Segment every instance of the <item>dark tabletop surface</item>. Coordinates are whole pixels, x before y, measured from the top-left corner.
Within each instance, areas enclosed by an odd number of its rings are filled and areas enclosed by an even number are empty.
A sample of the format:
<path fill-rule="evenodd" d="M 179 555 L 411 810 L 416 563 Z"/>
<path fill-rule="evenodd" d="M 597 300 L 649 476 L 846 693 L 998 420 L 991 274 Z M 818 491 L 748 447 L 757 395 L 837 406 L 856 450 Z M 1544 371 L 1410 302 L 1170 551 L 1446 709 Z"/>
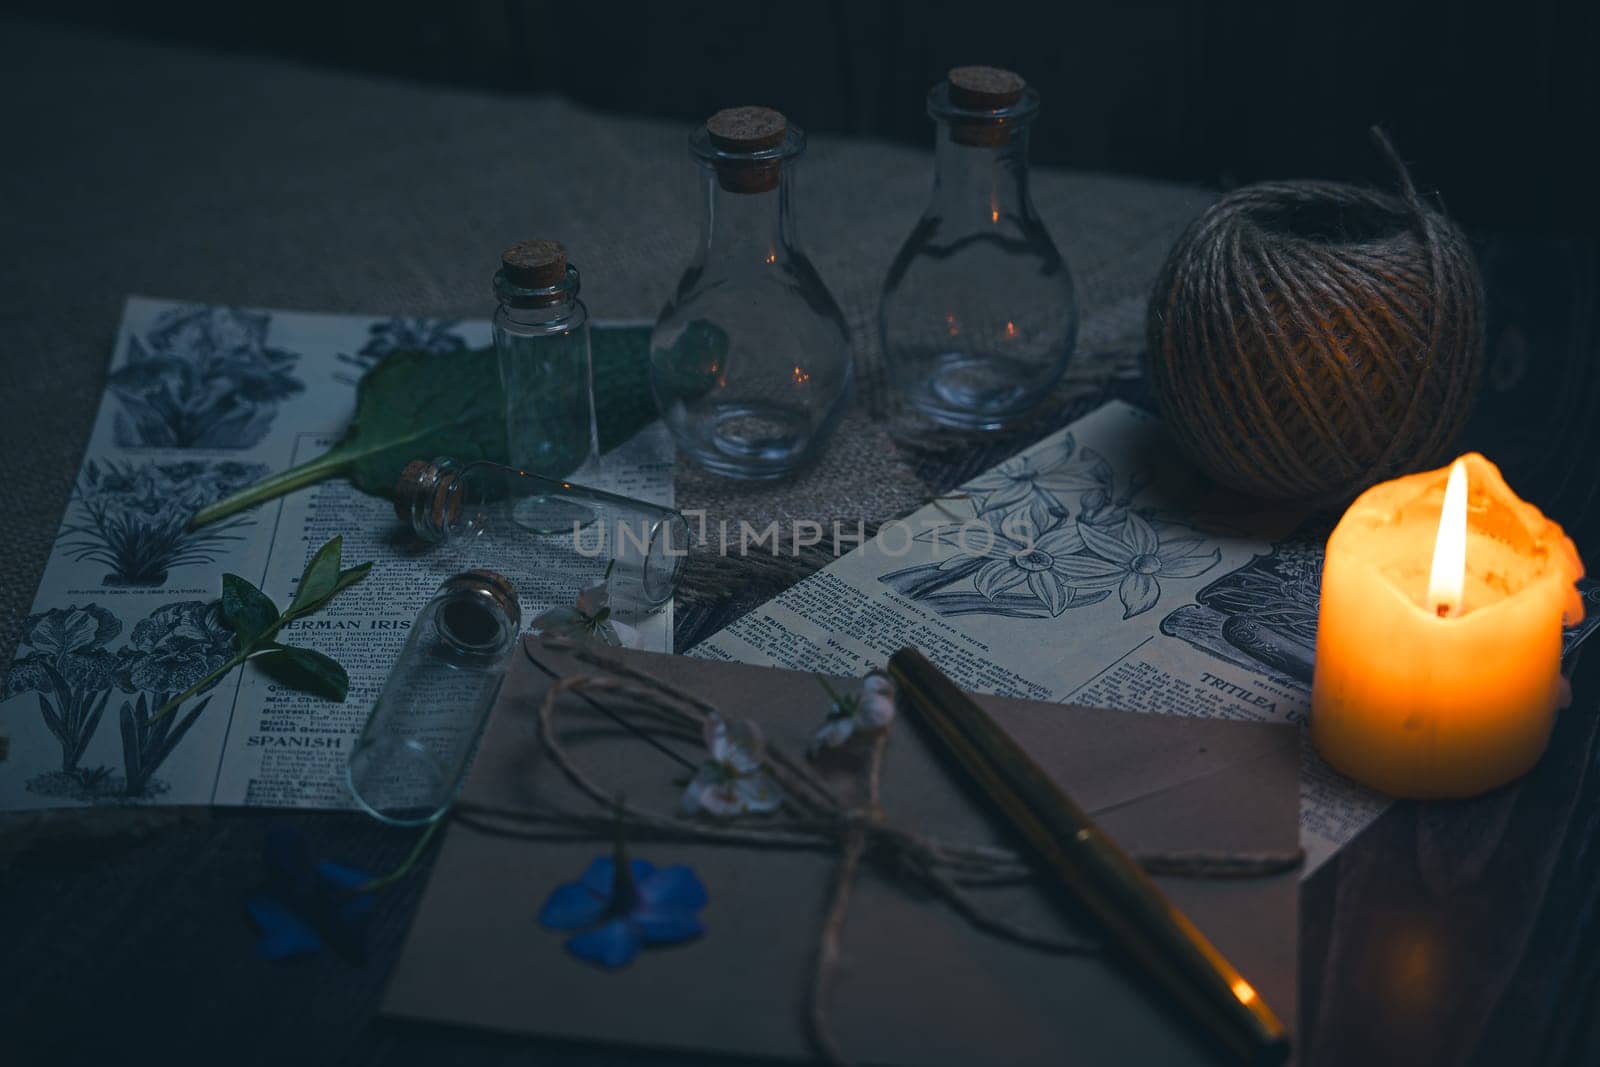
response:
<path fill-rule="evenodd" d="M 42 824 L 0 837 L 0 1043 L 7 1063 L 288 1063 L 569 1064 L 690 1062 L 643 1052 L 517 1040 L 375 1018 L 374 1011 L 424 879 L 418 876 L 384 893 L 366 957 L 358 962 L 330 953 L 283 966 L 258 961 L 240 903 L 258 880 L 264 829 L 276 819 L 304 828 L 318 853 L 378 871 L 400 862 L 413 838 L 353 815 L 184 810 L 155 816 L 105 813 L 104 826 Z M 1600 768 L 1596 765 L 1600 670 L 1581 649 L 1571 672 L 1576 703 L 1561 715 L 1546 758 L 1524 780 L 1482 798 L 1454 803 L 1399 803 L 1302 885 L 1300 1062 L 1309 1064 L 1600 1063 L 1600 849 Z M 1491 295 L 1490 357 L 1483 394 L 1466 442 L 1494 457 L 1518 491 L 1564 525 L 1588 560 L 1600 544 L 1600 509 L 1593 463 L 1600 443 L 1596 300 L 1600 253 L 1594 244 L 1487 235 L 1479 243 Z M 711 633 L 750 604 L 681 613 L 680 647 Z M 1138 400 L 1136 380 L 1115 390 Z M 19 369 L 8 353 L 7 378 Z"/>

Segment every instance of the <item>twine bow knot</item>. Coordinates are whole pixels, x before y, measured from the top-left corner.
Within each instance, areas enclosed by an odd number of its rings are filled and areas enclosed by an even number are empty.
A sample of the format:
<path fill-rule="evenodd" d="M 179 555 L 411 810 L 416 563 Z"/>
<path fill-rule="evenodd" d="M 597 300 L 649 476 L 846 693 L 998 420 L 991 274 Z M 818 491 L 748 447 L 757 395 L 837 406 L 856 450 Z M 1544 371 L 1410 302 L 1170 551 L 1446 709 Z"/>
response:
<path fill-rule="evenodd" d="M 537 710 L 543 747 L 575 787 L 595 801 L 596 811 L 535 813 L 470 803 L 458 804 L 454 817 L 496 833 L 510 833 L 504 822 L 547 823 L 584 836 L 607 837 L 620 827 L 634 837 L 833 852 L 837 859 L 814 960 L 807 1007 L 808 1035 L 819 1053 L 831 1063 L 846 1062 L 832 1034 L 828 1011 L 829 990 L 840 959 L 842 933 L 854 881 L 864 857 L 878 863 L 888 875 L 912 882 L 936 896 L 978 929 L 1036 950 L 1064 954 L 1093 954 L 1100 947 L 1092 941 L 1037 932 L 984 910 L 969 889 L 1026 883 L 1035 876 L 1025 858 L 1010 849 L 950 842 L 892 824 L 881 804 L 883 765 L 890 727 L 873 732 L 867 754 L 864 803 L 846 803 L 819 773 L 775 744 L 767 743 L 768 770 L 786 791 L 781 809 L 751 825 L 650 811 L 629 804 L 622 795 L 598 784 L 563 746 L 555 722 L 563 695 L 600 693 L 629 699 L 631 713 L 649 725 L 630 722 L 615 710 L 594 705 L 629 731 L 684 763 L 653 735 L 698 742 L 708 717 L 721 715 L 715 705 L 579 644 L 547 638 L 544 645 L 606 672 L 565 676 L 550 684 Z M 1201 877 L 1245 877 L 1289 870 L 1301 860 L 1299 851 L 1282 854 L 1228 854 L 1190 853 L 1135 857 L 1151 871 Z M 484 816 L 502 822 L 483 824 Z"/>

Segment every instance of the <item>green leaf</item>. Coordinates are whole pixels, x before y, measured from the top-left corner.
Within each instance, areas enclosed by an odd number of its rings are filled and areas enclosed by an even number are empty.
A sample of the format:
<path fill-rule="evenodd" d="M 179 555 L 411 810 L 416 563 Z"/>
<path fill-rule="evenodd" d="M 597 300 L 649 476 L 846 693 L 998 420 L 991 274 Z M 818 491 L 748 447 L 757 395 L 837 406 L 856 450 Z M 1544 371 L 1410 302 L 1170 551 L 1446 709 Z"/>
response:
<path fill-rule="evenodd" d="M 327 600 L 336 590 L 341 571 L 342 535 L 336 535 L 320 548 L 307 565 L 301 577 L 286 615 L 297 616 L 313 610 Z"/>
<path fill-rule="evenodd" d="M 493 347 L 452 354 L 405 351 L 393 353 L 365 375 L 359 385 L 355 421 L 341 447 L 352 449 L 348 477 L 360 490 L 377 495 L 389 495 L 404 465 L 415 459 L 448 456 L 464 463 L 485 458 L 505 463 L 507 456 L 505 410 L 497 357 Z"/>
<path fill-rule="evenodd" d="M 595 327 L 591 333 L 592 365 L 600 449 L 604 452 L 616 448 L 658 417 L 650 377 L 649 344 L 652 331 L 649 327 L 633 326 Z"/>
<path fill-rule="evenodd" d="M 277 474 L 196 512 L 190 526 L 203 526 L 261 502 L 333 476 L 345 475 L 363 492 L 390 495 L 401 470 L 411 460 L 448 456 L 464 463 L 482 459 L 506 462 L 505 405 L 496 352 L 491 347 L 446 353 L 405 350 L 393 352 L 365 374 L 358 385 L 355 417 L 344 439 L 321 457 Z M 656 417 L 649 377 L 649 327 L 593 327 L 590 338 L 601 448 L 608 451 L 632 436 Z"/>
<path fill-rule="evenodd" d="M 235 574 L 225 573 L 222 579 L 222 614 L 225 622 L 236 634 L 241 647 L 245 646 L 276 623 L 279 617 L 278 609 L 272 600 L 246 579 Z"/>
<path fill-rule="evenodd" d="M 310 692 L 328 699 L 343 702 L 348 692 L 349 680 L 344 668 L 335 660 L 315 650 L 286 646 L 275 646 L 253 657 L 253 661 L 275 680 L 294 689 Z"/>
<path fill-rule="evenodd" d="M 372 568 L 374 564 L 370 561 L 340 572 L 333 593 L 335 594 L 362 580 Z"/>

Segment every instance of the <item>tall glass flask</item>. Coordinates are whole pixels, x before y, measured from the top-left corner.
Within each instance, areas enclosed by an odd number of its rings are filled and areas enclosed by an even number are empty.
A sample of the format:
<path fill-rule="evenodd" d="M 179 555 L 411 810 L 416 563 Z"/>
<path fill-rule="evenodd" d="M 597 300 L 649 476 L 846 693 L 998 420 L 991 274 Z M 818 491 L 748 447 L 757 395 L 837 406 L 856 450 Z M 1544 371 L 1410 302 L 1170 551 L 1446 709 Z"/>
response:
<path fill-rule="evenodd" d="M 1038 95 L 1013 73 L 985 66 L 953 69 L 928 95 L 928 110 L 938 126 L 932 200 L 891 265 L 880 301 L 879 322 L 883 350 L 896 386 L 914 411 L 940 424 L 969 429 L 999 429 L 1018 420 L 1038 404 L 1062 376 L 1075 345 L 1079 320 L 1072 276 L 1033 207 L 1028 184 L 1027 146 L 1029 129 L 1038 111 Z"/>
<path fill-rule="evenodd" d="M 444 458 L 412 462 L 403 470 L 395 490 L 397 514 L 421 540 L 441 544 L 453 566 L 488 567 L 512 580 L 530 605 L 572 604 L 580 591 L 598 582 L 610 567 L 611 604 L 620 618 L 636 618 L 657 610 L 671 599 L 687 557 L 692 532 L 682 514 L 669 508 L 486 461 L 463 464 Z M 558 530 L 533 530 L 523 519 L 528 501 L 540 501 L 582 516 Z"/>
<path fill-rule="evenodd" d="M 515 245 L 503 252 L 501 266 L 493 281 L 499 303 L 493 321 L 493 333 L 506 407 L 508 458 L 513 466 L 553 480 L 570 477 L 598 456 L 598 437 L 593 388 L 588 310 L 579 298 L 580 276 L 559 242 L 535 239 Z M 583 516 L 555 500 L 524 501 L 521 519 L 531 527 L 554 531 Z"/>
<path fill-rule="evenodd" d="M 659 317 L 651 341 L 651 380 L 659 409 L 682 450 L 709 471 L 738 478 L 774 479 L 791 473 L 816 455 L 844 408 L 853 370 L 847 327 L 835 301 L 797 243 L 792 201 L 793 170 L 805 144 L 804 133 L 774 110 L 748 107 L 720 111 L 690 137 L 690 151 L 704 172 L 703 238 L 675 293 Z"/>
<path fill-rule="evenodd" d="M 457 794 L 498 690 L 521 624 L 515 589 L 500 575 L 487 571 L 471 571 L 448 578 L 418 616 L 346 766 L 348 787 L 361 807 L 383 821 L 400 825 L 423 825 L 441 817 Z"/>

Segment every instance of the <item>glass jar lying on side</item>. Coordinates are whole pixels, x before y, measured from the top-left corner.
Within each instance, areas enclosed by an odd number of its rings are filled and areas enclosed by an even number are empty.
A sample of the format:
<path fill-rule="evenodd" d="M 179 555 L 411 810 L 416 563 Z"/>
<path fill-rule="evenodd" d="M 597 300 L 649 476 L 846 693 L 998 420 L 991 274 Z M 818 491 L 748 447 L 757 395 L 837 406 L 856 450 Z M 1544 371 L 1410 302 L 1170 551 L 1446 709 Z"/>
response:
<path fill-rule="evenodd" d="M 657 611 L 670 601 L 686 560 L 690 538 L 689 524 L 680 513 L 669 508 L 486 461 L 461 464 L 448 458 L 408 463 L 395 489 L 397 513 L 417 537 L 458 551 L 457 565 L 491 568 L 515 582 L 530 603 L 570 604 L 581 590 L 602 580 L 609 566 L 612 612 L 626 619 Z M 546 521 L 557 509 L 565 518 L 564 526 L 553 526 Z"/>
<path fill-rule="evenodd" d="M 521 620 L 515 589 L 506 579 L 490 571 L 471 571 L 448 578 L 415 620 L 406 643 L 373 708 L 347 766 L 347 784 L 360 807 L 383 822 L 417 827 L 435 821 L 447 810 L 459 790 L 516 644 Z"/>

